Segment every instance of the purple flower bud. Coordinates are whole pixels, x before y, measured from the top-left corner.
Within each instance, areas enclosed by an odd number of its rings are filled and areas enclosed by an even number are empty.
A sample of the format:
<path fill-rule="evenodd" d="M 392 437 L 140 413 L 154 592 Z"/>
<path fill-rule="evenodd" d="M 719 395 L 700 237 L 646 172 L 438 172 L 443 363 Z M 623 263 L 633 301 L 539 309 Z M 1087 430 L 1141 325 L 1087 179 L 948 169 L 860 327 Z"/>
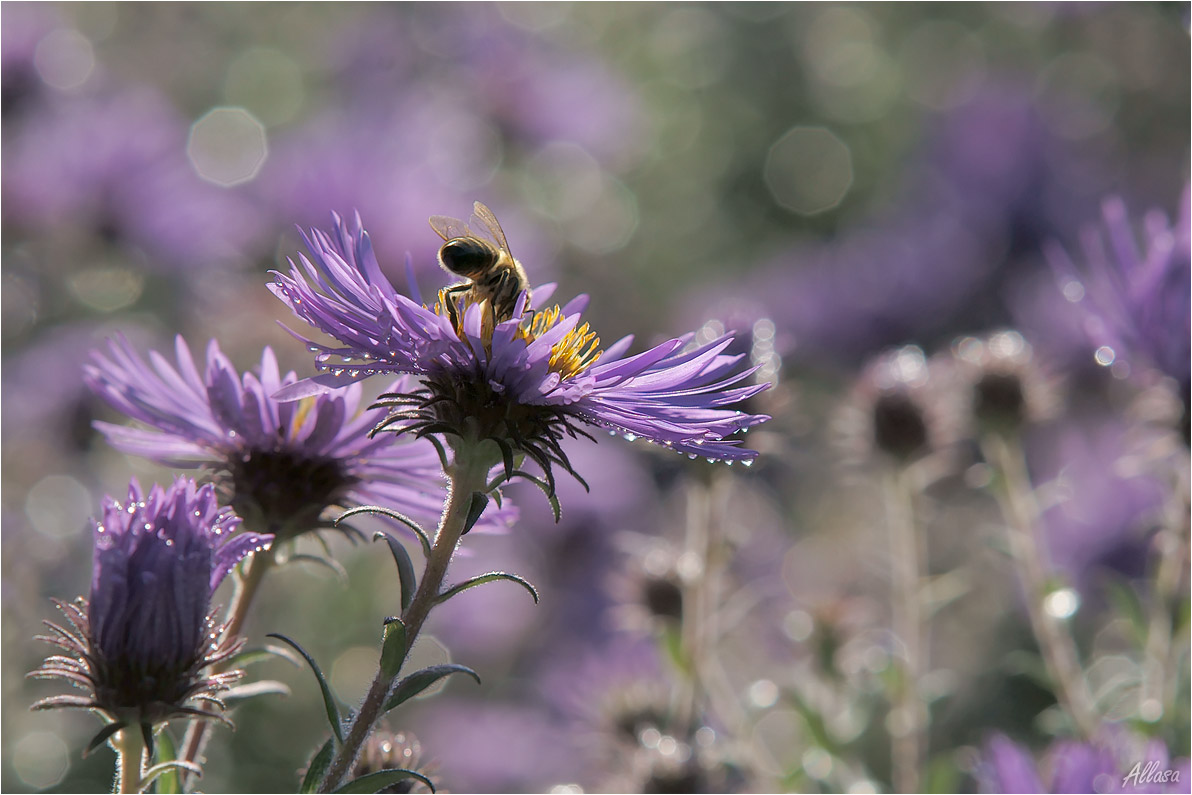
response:
<path fill-rule="evenodd" d="M 41 700 L 33 708 L 68 707 L 96 708 L 123 723 L 155 724 L 177 714 L 195 714 L 198 710 L 188 704 L 193 698 L 206 700 L 240 676 L 239 672 L 205 675 L 204 668 L 228 658 L 240 645 L 236 638 L 222 638 L 212 619 L 210 601 L 215 588 L 242 558 L 265 547 L 273 537 L 246 532 L 231 536 L 241 521 L 229 509 L 220 507 L 211 484 L 198 488 L 189 478 L 178 478 L 168 490 L 155 485 L 146 496 L 134 478 L 125 502 L 106 497 L 100 518 L 94 521 L 95 551 L 90 599 L 60 605 L 70 624 L 69 629 L 46 622 L 52 634 L 43 638 L 69 653 L 50 657 L 32 676 L 43 678 L 63 678 L 90 691 L 89 697 L 61 696 Z"/>

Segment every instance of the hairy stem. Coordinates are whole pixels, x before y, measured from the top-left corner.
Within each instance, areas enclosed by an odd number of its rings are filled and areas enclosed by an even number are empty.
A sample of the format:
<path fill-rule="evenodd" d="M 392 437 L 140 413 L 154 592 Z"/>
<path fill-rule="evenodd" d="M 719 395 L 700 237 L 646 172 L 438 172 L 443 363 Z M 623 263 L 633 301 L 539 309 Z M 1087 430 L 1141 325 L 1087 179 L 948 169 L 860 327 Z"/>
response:
<path fill-rule="evenodd" d="M 1019 441 L 992 434 L 981 440 L 986 459 L 999 472 L 1000 480 L 996 495 L 1006 521 L 1010 551 L 1016 563 L 1025 593 L 1030 623 L 1049 675 L 1055 685 L 1057 700 L 1069 716 L 1078 732 L 1086 739 L 1092 739 L 1098 730 L 1099 720 L 1080 664 L 1076 646 L 1066 624 L 1045 609 L 1045 600 L 1050 591 L 1048 580 L 1049 568 L 1040 531 L 1040 509 L 1031 486 L 1024 454 Z"/>
<path fill-rule="evenodd" d="M 447 473 L 450 479 L 447 499 L 434 542 L 416 593 L 401 618 L 406 628 L 406 647 L 403 657 L 403 664 L 441 589 L 443 580 L 457 544 L 464 530 L 474 491 L 483 491 L 487 484 L 487 474 L 493 464 L 491 457 L 479 453 L 478 446 L 461 444 L 456 450 L 455 462 Z M 344 783 L 376 721 L 381 717 L 383 705 L 397 677 L 388 675 L 379 667 L 377 673 L 348 729 L 343 743 L 338 749 L 319 788 L 319 792 L 330 792 Z"/>
<path fill-rule="evenodd" d="M 262 551 L 254 554 L 247 564 L 243 578 L 239 581 L 226 615 L 224 636 L 229 638 L 239 634 L 248 615 L 251 604 L 267 572 L 276 565 L 272 551 Z M 198 765 L 202 758 L 210 735 L 211 720 L 195 719 L 190 722 L 184 738 L 180 760 Z M 184 787 L 195 774 L 182 767 L 178 771 Z M 216 667 L 216 672 L 228 669 L 230 662 L 225 662 Z M 204 710 L 214 714 L 216 707 L 209 704 L 204 706 Z"/>
<path fill-rule="evenodd" d="M 144 743 L 139 726 L 133 725 L 120 730 L 113 738 L 113 744 L 117 753 L 117 768 L 116 793 L 140 793 L 143 788 L 142 774 L 143 770 Z"/>
<path fill-rule="evenodd" d="M 885 478 L 885 504 L 890 541 L 892 630 L 903 646 L 903 655 L 895 660 L 899 668 L 891 706 L 890 726 L 892 761 L 892 780 L 896 792 L 913 793 L 919 790 L 928 714 L 919 698 L 918 681 L 924 667 L 921 592 L 922 547 L 914 516 L 913 496 L 905 469 L 890 468 Z"/>

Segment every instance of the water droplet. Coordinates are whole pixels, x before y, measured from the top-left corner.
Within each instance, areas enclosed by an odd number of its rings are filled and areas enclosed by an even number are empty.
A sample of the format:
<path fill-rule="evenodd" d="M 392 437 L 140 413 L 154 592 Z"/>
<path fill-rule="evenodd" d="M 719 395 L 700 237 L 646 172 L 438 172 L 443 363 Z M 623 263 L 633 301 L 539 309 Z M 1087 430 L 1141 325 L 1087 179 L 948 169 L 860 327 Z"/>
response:
<path fill-rule="evenodd" d="M 1116 358 L 1116 354 L 1112 347 L 1106 346 L 1100 346 L 1093 355 L 1097 363 L 1102 366 L 1109 366 L 1113 364 Z"/>
<path fill-rule="evenodd" d="M 754 463 L 754 459 L 743 459 L 742 462 L 743 466 L 747 468 L 752 467 L 753 463 Z"/>
<path fill-rule="evenodd" d="M 686 455 L 689 460 L 694 460 L 698 458 L 698 455 L 694 453 L 690 453 Z"/>
<path fill-rule="evenodd" d="M 623 437 L 626 441 L 631 442 L 636 441 L 638 437 L 632 433 L 626 433 Z"/>
<path fill-rule="evenodd" d="M 729 459 L 724 462 L 727 466 L 732 466 L 735 462 L 735 460 L 731 459 Z"/>
<path fill-rule="evenodd" d="M 712 464 L 716 463 L 716 459 L 710 457 L 705 459 L 707 463 Z"/>

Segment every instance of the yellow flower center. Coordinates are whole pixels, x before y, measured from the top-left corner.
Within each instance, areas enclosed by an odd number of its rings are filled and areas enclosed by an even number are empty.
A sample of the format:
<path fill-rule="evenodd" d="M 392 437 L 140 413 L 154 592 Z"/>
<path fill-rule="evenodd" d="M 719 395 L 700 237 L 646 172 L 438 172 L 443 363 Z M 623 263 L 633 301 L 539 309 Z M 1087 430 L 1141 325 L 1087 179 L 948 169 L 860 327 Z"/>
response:
<path fill-rule="evenodd" d="M 570 331 L 552 346 L 547 368 L 564 379 L 579 375 L 593 365 L 600 358 L 599 338 L 585 321 Z M 561 307 L 556 305 L 548 309 L 530 312 L 522 319 L 515 336 L 529 344 L 556 326 L 563 318 Z M 491 353 L 491 345 L 494 328 L 492 312 L 487 311 L 487 300 L 482 300 L 481 338 L 487 352 Z M 464 337 L 462 326 L 464 315 L 468 307 L 475 303 L 470 293 L 465 293 L 456 303 L 456 331 L 460 338 Z M 440 291 L 433 311 L 438 315 L 448 317 L 447 302 L 451 300 L 445 293 L 445 288 Z"/>

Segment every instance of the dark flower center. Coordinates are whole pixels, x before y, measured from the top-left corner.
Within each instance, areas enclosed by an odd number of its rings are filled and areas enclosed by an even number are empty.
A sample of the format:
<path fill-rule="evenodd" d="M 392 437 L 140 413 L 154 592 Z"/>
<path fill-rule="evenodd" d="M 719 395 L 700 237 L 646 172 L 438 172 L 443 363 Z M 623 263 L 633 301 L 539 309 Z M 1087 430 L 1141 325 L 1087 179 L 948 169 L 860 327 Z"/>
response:
<path fill-rule="evenodd" d="M 873 407 L 873 428 L 874 442 L 878 448 L 899 459 L 908 459 L 928 443 L 927 427 L 921 410 L 908 395 L 900 392 L 893 392 L 879 397 Z"/>
<path fill-rule="evenodd" d="M 983 425 L 1003 428 L 1020 426 L 1027 418 L 1027 403 L 1022 381 L 1018 375 L 1013 373 L 986 373 L 980 377 L 974 388 L 973 409 L 974 417 Z"/>
<path fill-rule="evenodd" d="M 247 452 L 229 466 L 232 508 L 250 525 L 278 535 L 278 541 L 312 529 L 325 508 L 335 503 L 355 481 L 338 460 L 327 458 L 310 458 L 286 449 L 268 451 L 258 449 Z"/>
<path fill-rule="evenodd" d="M 643 601 L 652 615 L 662 618 L 677 621 L 682 620 L 683 606 L 683 598 L 681 589 L 676 583 L 669 579 L 652 577 L 647 579 L 643 585 Z"/>

